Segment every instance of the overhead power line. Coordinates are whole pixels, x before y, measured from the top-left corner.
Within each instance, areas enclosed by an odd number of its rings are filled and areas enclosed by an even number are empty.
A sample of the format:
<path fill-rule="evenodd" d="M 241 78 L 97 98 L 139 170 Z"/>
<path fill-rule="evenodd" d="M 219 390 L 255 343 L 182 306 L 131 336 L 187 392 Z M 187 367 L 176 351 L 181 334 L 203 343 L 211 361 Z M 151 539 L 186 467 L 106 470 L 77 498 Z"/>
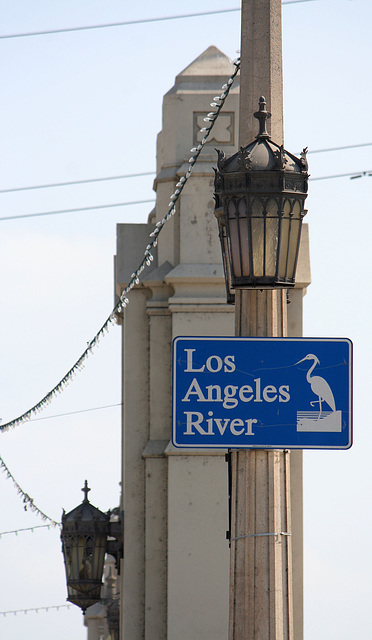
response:
<path fill-rule="evenodd" d="M 363 147 L 370 146 L 372 145 L 372 142 L 365 142 L 367 143 L 362 143 L 356 144 L 337 147 L 333 147 L 321 149 L 313 150 L 309 149 L 307 154 L 313 153 L 317 153 L 332 152 L 350 149 L 355 148 L 359 148 Z"/>
<path fill-rule="evenodd" d="M 142 177 L 156 175 L 156 171 L 148 171 L 146 172 L 139 172 L 135 173 L 84 179 L 72 181 L 59 182 L 8 188 L 0 189 L 0 194 L 43 189 L 69 186 L 117 180 Z M 322 149 L 314 149 L 316 150 L 309 149 L 307 153 L 310 154 L 330 152 L 335 152 L 350 149 L 372 146 L 372 142 L 367 142 L 357 144 L 326 148 Z"/>
<path fill-rule="evenodd" d="M 118 207 L 134 205 L 150 203 L 154 203 L 155 201 L 153 198 L 148 200 L 142 200 L 127 202 L 108 204 L 92 206 L 61 210 L 42 212 L 38 212 L 27 214 L 17 214 L 12 216 L 8 216 L 0 217 L 0 221 L 2 221 L 43 216 L 70 213 L 82 212 L 92 210 L 101 210 L 101 209 Z"/>
<path fill-rule="evenodd" d="M 14 34 L 8 34 L 0 35 L 0 40 L 56 34 L 63 33 L 110 28 L 120 27 L 141 24 L 157 22 L 174 20 L 198 17 L 236 12 L 240 11 L 240 7 L 226 9 L 216 10 L 171 16 L 167 16 L 148 18 L 112 23 L 74 27 L 61 28 L 42 31 L 27 32 Z M 282 4 L 296 4 L 317 1 L 315 0 L 283 0 Z"/>
<path fill-rule="evenodd" d="M 146 172 L 114 176 L 102 177 L 70 181 L 37 185 L 0 189 L 0 193 L 7 193 L 31 190 L 60 187 L 99 182 L 141 177 L 145 176 L 154 175 L 156 171 L 150 171 Z"/>
<path fill-rule="evenodd" d="M 326 180 L 331 179 L 348 177 L 351 179 L 355 179 L 360 178 L 366 176 L 372 176 L 372 170 L 368 171 L 354 172 L 350 173 L 340 174 L 325 176 L 309 178 L 313 181 L 318 180 Z"/>
<path fill-rule="evenodd" d="M 90 408 L 86 409 L 78 410 L 70 412 L 66 412 L 61 414 L 57 414 L 50 416 L 46 416 L 34 418 L 31 418 L 30 421 L 31 422 L 43 420 L 47 420 L 55 418 L 64 417 L 83 413 L 88 412 L 96 411 L 110 408 L 122 406 L 122 403 L 112 404 L 103 406 Z"/>
<path fill-rule="evenodd" d="M 123 206 L 128 206 L 142 204 L 155 203 L 156 199 L 150 199 L 146 200 L 141 200 L 128 202 L 108 204 L 75 208 L 71 209 L 59 210 L 44 212 L 36 212 L 28 214 L 18 214 L 11 216 L 0 217 L 0 221 L 6 221 L 36 217 L 69 213 L 74 213 L 99 210 L 110 208 L 115 208 Z M 315 177 L 310 177 L 308 181 L 315 181 L 349 177 L 351 180 L 365 176 L 372 176 L 372 170 L 368 170 L 366 171 L 362 171 Z"/>
<path fill-rule="evenodd" d="M 221 14 L 240 11 L 240 7 L 238 8 L 234 8 L 221 10 L 217 10 L 178 15 L 148 18 L 111 23 L 74 27 L 70 27 L 41 31 L 27 32 L 15 34 L 0 35 L 0 39 L 9 39 L 47 35 L 72 32 L 120 27 L 157 22 L 189 18 L 198 17 L 216 14 Z"/>

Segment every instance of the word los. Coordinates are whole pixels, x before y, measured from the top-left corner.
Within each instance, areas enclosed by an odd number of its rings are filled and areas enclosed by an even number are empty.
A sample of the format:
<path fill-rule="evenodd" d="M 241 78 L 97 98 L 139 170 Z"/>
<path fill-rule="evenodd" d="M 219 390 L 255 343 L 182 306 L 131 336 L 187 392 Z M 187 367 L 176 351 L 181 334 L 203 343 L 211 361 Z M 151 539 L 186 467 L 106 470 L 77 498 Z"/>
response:
<path fill-rule="evenodd" d="M 189 372 L 198 373 L 206 370 L 212 373 L 216 373 L 222 370 L 222 367 L 224 372 L 230 373 L 236 370 L 234 361 L 236 356 L 232 355 L 228 355 L 222 360 L 221 356 L 216 355 L 212 355 L 208 357 L 204 365 L 198 368 L 194 365 L 193 360 L 193 352 L 195 352 L 195 349 L 184 349 L 187 355 L 187 367 L 185 368 L 185 372 Z"/>

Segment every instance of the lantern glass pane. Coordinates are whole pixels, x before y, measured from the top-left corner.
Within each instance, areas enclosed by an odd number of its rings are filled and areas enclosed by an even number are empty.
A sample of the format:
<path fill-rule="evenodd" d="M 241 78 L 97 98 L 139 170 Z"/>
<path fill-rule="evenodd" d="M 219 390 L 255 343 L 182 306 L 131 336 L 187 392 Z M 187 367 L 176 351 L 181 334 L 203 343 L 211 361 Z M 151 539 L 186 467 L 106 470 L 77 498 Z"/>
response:
<path fill-rule="evenodd" d="M 88 580 L 96 578 L 95 571 L 95 566 L 94 549 L 93 540 L 91 536 L 87 536 L 85 542 L 85 548 L 84 553 L 80 567 L 79 577 L 83 580 Z M 99 552 L 98 548 L 97 550 L 98 554 Z"/>
<path fill-rule="evenodd" d="M 248 236 L 248 223 L 245 198 L 239 201 L 235 200 L 231 200 L 228 206 L 229 227 L 230 247 L 230 251 L 233 274 L 233 276 L 238 278 L 243 276 L 249 274 Z"/>
<path fill-rule="evenodd" d="M 71 544 L 71 539 L 66 536 L 63 542 L 63 553 L 65 562 L 66 576 L 68 580 L 70 576 L 72 571 L 72 569 Z"/>
<path fill-rule="evenodd" d="M 278 248 L 279 226 L 278 207 L 277 201 L 272 198 L 266 203 L 265 247 L 265 267 L 263 276 L 275 277 L 276 272 L 277 256 Z"/>
<path fill-rule="evenodd" d="M 264 235 L 265 223 L 263 214 L 264 206 L 261 199 L 255 198 L 252 203 L 251 214 L 251 246 L 253 262 L 253 276 L 258 277 L 265 275 L 264 270 Z"/>
<path fill-rule="evenodd" d="M 239 228 L 240 252 L 242 268 L 242 276 L 250 276 L 249 249 L 249 233 L 248 228 L 247 205 L 245 199 L 241 199 L 238 206 L 239 216 Z"/>
<path fill-rule="evenodd" d="M 287 274 L 287 265 L 288 251 L 290 235 L 291 214 L 292 208 L 292 204 L 290 200 L 286 199 L 284 203 L 282 219 L 281 220 L 280 252 L 279 261 L 279 279 L 285 281 Z"/>
<path fill-rule="evenodd" d="M 237 210 L 235 205 L 235 201 L 231 200 L 228 205 L 229 230 L 230 244 L 230 252 L 233 274 L 238 278 L 241 274 L 240 248 L 239 243 L 239 232 L 238 225 Z"/>
<path fill-rule="evenodd" d="M 301 230 L 301 204 L 299 200 L 296 200 L 293 205 L 291 225 L 291 229 L 289 242 L 288 255 L 288 274 L 287 274 L 290 279 L 294 279 L 297 257 L 299 235 Z"/>
<path fill-rule="evenodd" d="M 225 220 L 222 216 L 218 218 L 219 234 L 221 245 L 223 265 L 225 280 L 226 287 L 227 301 L 230 304 L 234 302 L 234 292 L 231 286 L 231 272 L 229 256 L 229 245 L 227 236 L 226 231 L 226 227 Z"/>
<path fill-rule="evenodd" d="M 66 574 L 67 580 L 79 580 L 79 569 L 82 559 L 84 543 L 80 544 L 80 539 L 74 535 L 65 538 L 64 545 L 64 554 L 66 566 Z"/>
<path fill-rule="evenodd" d="M 96 539 L 95 548 L 95 564 L 94 569 L 95 573 L 93 577 L 98 580 L 102 579 L 106 549 L 106 543 L 107 539 L 106 536 L 100 536 Z"/>
<path fill-rule="evenodd" d="M 79 536 L 78 540 L 77 549 L 78 574 L 78 579 L 83 580 L 88 579 L 88 575 L 92 571 L 88 568 L 91 567 L 90 557 L 86 553 L 85 536 Z"/>
<path fill-rule="evenodd" d="M 94 582 L 101 582 L 103 569 L 106 545 L 106 535 L 93 536 L 79 535 L 72 536 L 65 544 L 66 575 L 68 583 L 73 583 L 73 589 L 81 593 L 88 593 L 95 587 Z"/>

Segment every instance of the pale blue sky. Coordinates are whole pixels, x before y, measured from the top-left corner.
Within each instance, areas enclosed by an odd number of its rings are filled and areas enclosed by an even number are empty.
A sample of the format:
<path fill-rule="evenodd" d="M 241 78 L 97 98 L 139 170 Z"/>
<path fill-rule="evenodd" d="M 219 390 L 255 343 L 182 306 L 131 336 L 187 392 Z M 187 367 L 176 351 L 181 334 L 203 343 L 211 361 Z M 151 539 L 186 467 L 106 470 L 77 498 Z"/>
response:
<path fill-rule="evenodd" d="M 0 189 L 151 171 L 155 169 L 156 136 L 161 127 L 162 95 L 172 87 L 176 75 L 212 43 L 233 59 L 240 44 L 240 14 L 233 12 L 220 15 L 25 38 L 0 39 Z M 369 605 L 372 595 L 368 572 L 371 561 L 369 535 L 371 524 L 369 451 L 372 441 L 369 419 L 369 372 L 372 359 L 370 285 L 371 177 L 311 181 L 308 201 L 313 281 L 304 302 L 304 333 L 308 336 L 341 336 L 353 339 L 355 350 L 355 444 L 349 452 L 305 452 L 305 639 L 329 640 L 371 636 Z M 152 205 L 136 206 L 0 222 L 1 367 L 0 372 L 0 415 L 5 423 L 32 406 L 61 379 L 108 316 L 113 305 L 113 263 L 117 222 L 145 221 Z M 372 3 L 368 0 L 317 0 L 283 7 L 285 122 L 285 147 L 295 152 L 308 145 L 309 151 L 371 142 L 371 46 Z M 118 503 L 120 488 L 120 409 L 116 408 L 32 422 L 1 435 L 0 454 L 20 485 L 51 518 L 59 520 L 63 506 L 67 511 L 80 502 L 84 478 L 90 482 L 92 502 L 104 511 Z M 184 5 L 167 0 L 132 3 L 118 1 L 0 1 L 1 35 L 124 21 L 238 7 L 240 0 L 190 0 Z M 65 604 L 66 590 L 58 532 L 44 529 L 0 538 L 0 611 Z M 152 176 L 141 178 L 0 195 L 0 217 L 153 198 Z M 120 328 L 114 327 L 81 374 L 40 417 L 120 403 Z M 86 636 L 78 608 L 56 612 L 0 617 L 0 637 L 18 640 L 28 637 L 83 640 Z M 372 170 L 371 146 L 334 152 L 309 154 L 311 177 Z M 0 532 L 44 523 L 36 516 L 26 511 L 11 482 L 2 473 Z"/>

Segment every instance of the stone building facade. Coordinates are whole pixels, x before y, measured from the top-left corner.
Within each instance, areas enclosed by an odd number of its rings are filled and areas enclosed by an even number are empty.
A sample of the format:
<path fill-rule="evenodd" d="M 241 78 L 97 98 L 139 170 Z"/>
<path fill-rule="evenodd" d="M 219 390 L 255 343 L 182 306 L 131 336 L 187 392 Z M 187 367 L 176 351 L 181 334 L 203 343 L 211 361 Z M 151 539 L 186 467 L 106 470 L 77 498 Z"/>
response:
<path fill-rule="evenodd" d="M 131 291 L 130 302 L 122 318 L 123 407 L 122 458 L 122 507 L 124 511 L 124 556 L 121 573 L 121 640 L 226 640 L 228 632 L 229 549 L 225 534 L 228 528 L 227 469 L 223 450 L 176 450 L 171 443 L 171 357 L 172 339 L 181 335 L 229 336 L 234 334 L 234 306 L 227 305 L 216 219 L 214 215 L 213 184 L 217 147 L 230 156 L 238 147 L 239 82 L 237 77 L 222 112 L 179 200 L 176 214 L 162 229 L 152 268 L 146 271 L 142 282 Z M 203 135 L 200 131 L 211 103 L 234 69 L 229 59 L 215 47 L 210 47 L 176 77 L 175 84 L 164 97 L 162 130 L 157 141 L 156 207 L 149 215 L 147 224 L 120 224 L 117 228 L 117 252 L 115 262 L 116 294 L 120 295 L 143 256 L 151 231 L 168 210 L 169 199 L 178 181 L 187 171 L 191 148 L 197 145 Z M 292 456 L 295 594 L 295 638 L 302 640 L 302 453 L 296 451 Z M 289 294 L 288 316 L 289 336 L 302 335 L 302 298 L 310 281 L 307 228 L 305 224 L 296 287 Z"/>

